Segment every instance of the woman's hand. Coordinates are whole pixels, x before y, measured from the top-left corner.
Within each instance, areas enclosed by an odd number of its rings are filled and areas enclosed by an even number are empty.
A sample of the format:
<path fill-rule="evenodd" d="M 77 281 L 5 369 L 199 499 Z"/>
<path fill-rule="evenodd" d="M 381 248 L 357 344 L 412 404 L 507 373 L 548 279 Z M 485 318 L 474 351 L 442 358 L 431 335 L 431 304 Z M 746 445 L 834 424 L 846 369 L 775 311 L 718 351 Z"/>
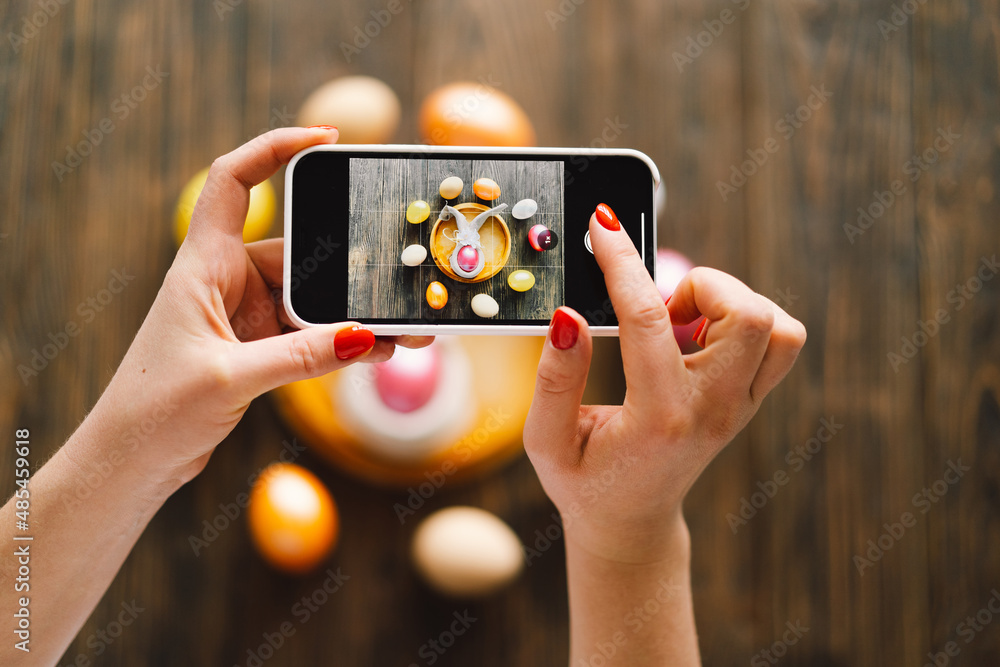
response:
<path fill-rule="evenodd" d="M 618 629 L 632 642 L 615 650 L 625 664 L 697 664 L 697 655 L 688 581 L 689 539 L 680 508 L 685 495 L 707 465 L 751 419 L 765 396 L 788 373 L 805 341 L 805 328 L 764 297 L 724 273 L 705 268 L 691 270 L 665 305 L 630 239 L 608 207 L 601 205 L 590 221 L 591 241 L 619 321 L 621 350 L 628 391 L 622 406 L 580 406 L 593 350 L 585 319 L 565 306 L 555 313 L 540 361 L 534 398 L 524 431 L 525 447 L 545 490 L 563 517 L 569 571 L 574 665 L 597 645 L 605 646 Z M 628 611 L 650 599 L 658 605 L 667 580 L 681 591 L 670 614 L 633 637 L 628 631 Z M 703 350 L 683 357 L 673 336 L 672 324 L 688 324 L 704 314 L 707 323 L 698 334 Z"/>
<path fill-rule="evenodd" d="M 619 321 L 621 350 L 628 391 L 622 406 L 580 406 L 591 358 L 592 342 L 584 318 L 567 307 L 557 310 L 540 362 L 534 399 L 525 428 L 525 447 L 550 498 L 563 514 L 568 536 L 601 557 L 629 562 L 656 560 L 670 532 L 669 520 L 679 518 L 682 499 L 705 467 L 754 415 L 764 397 L 789 371 L 806 339 L 804 327 L 767 299 L 725 273 L 698 267 L 685 276 L 666 306 L 627 234 L 598 224 L 596 213 L 589 222 L 592 244 Z M 682 357 L 671 324 L 687 324 L 703 315 L 709 320 L 698 336 L 705 349 Z"/>
<path fill-rule="evenodd" d="M 33 535 L 40 550 L 32 552 L 31 612 L 34 635 L 45 638 L 27 653 L 14 648 L 12 641 L 0 647 L 0 664 L 55 664 L 100 599 L 149 520 L 172 493 L 201 470 L 216 446 L 233 429 L 254 397 L 281 384 L 327 373 L 359 360 L 376 362 L 391 357 L 395 342 L 418 347 L 431 339 L 376 340 L 371 331 L 349 322 L 293 332 L 281 305 L 282 239 L 244 245 L 242 235 L 251 187 L 267 178 L 300 149 L 338 138 L 333 128 L 289 128 L 268 133 L 215 161 L 194 212 L 190 229 L 145 320 L 106 391 L 79 428 L 31 480 Z M 12 551 L 0 561 L 0 585 L 7 591 L 18 571 L 19 563 Z M 11 499 L 0 511 L 3 525 L 14 526 L 15 504 Z"/>
<path fill-rule="evenodd" d="M 311 145 L 336 141 L 337 131 L 331 128 L 290 128 L 268 132 L 215 161 L 193 214 L 189 231 L 138 334 L 94 413 L 110 423 L 149 425 L 140 438 L 124 436 L 112 441 L 127 448 L 121 454 L 141 460 L 143 469 L 170 476 L 169 483 L 186 482 L 203 468 L 215 446 L 233 429 L 254 397 L 283 384 L 331 372 L 358 360 L 381 362 L 391 357 L 394 340 L 376 340 L 371 331 L 348 322 L 294 331 L 281 303 L 283 240 L 274 239 L 243 245 L 242 233 L 251 187 L 270 176 L 297 152 Z M 429 338 L 396 340 L 412 347 L 429 343 Z"/>

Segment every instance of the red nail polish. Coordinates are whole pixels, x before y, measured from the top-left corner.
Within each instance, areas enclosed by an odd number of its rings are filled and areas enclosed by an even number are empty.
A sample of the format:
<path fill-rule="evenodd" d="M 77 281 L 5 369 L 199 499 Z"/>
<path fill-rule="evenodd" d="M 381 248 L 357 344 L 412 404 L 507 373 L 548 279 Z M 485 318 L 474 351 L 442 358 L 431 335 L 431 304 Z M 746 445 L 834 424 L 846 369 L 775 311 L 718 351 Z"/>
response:
<path fill-rule="evenodd" d="M 664 305 L 668 305 L 671 298 L 672 298 L 672 294 L 669 296 L 668 296 L 664 303 Z"/>
<path fill-rule="evenodd" d="M 601 203 L 596 208 L 596 214 L 598 222 L 607 229 L 614 231 L 618 231 L 620 228 L 620 223 L 617 217 L 611 208 L 607 204 Z"/>
<path fill-rule="evenodd" d="M 335 349 L 337 357 L 342 360 L 350 359 L 364 353 L 373 347 L 375 340 L 373 332 L 359 325 L 356 325 L 349 328 L 342 329 L 338 331 L 335 337 Z"/>
<path fill-rule="evenodd" d="M 707 318 L 703 319 L 701 323 L 696 330 L 692 338 L 693 341 L 697 343 L 700 335 L 708 322 Z"/>
<path fill-rule="evenodd" d="M 574 346 L 578 338 L 579 332 L 579 327 L 577 322 L 570 314 L 558 308 L 553 315 L 550 335 L 550 339 L 554 347 L 561 350 L 569 349 Z"/>
<path fill-rule="evenodd" d="M 315 125 L 311 126 L 308 126 L 307 129 L 317 129 L 332 130 L 337 129 L 337 127 L 328 125 Z"/>

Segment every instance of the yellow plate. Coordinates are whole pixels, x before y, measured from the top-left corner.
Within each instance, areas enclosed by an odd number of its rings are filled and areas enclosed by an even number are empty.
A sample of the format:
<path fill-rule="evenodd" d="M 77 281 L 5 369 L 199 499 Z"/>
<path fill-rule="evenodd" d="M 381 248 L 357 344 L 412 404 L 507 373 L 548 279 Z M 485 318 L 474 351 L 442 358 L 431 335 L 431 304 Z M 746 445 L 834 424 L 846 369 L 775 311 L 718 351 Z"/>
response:
<path fill-rule="evenodd" d="M 453 220 L 437 220 L 431 232 L 431 253 L 438 267 L 449 277 L 459 282 L 474 283 L 485 281 L 497 274 L 506 265 L 511 249 L 511 239 L 509 228 L 499 215 L 492 215 L 482 226 L 479 231 L 485 262 L 483 270 L 474 278 L 459 277 L 450 266 L 449 259 L 456 245 L 452 239 L 457 231 L 457 223 Z M 457 204 L 454 208 L 462 213 L 470 221 L 483 212 L 490 209 L 486 206 L 476 203 Z"/>

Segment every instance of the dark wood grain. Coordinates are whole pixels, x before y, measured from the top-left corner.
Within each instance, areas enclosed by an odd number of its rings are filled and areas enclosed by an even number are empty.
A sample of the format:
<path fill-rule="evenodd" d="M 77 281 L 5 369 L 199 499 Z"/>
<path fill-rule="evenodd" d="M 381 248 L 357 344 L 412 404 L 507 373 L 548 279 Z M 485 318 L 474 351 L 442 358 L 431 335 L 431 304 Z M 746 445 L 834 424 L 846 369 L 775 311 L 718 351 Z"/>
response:
<path fill-rule="evenodd" d="M 439 0 L 410 3 L 349 61 L 342 49 L 386 2 L 67 2 L 15 51 L 9 40 L 39 8 L 36 0 L 11 0 L 0 18 L 0 165 L 0 269 L 6 293 L 0 304 L 0 356 L 4 370 L 0 433 L 30 427 L 38 466 L 65 440 L 96 400 L 123 355 L 173 258 L 172 217 L 177 194 L 191 174 L 267 127 L 291 124 L 300 103 L 315 86 L 338 75 L 361 73 L 378 76 L 398 91 L 405 111 L 397 140 L 415 142 L 418 103 L 436 86 L 455 80 L 483 81 L 519 100 L 535 123 L 541 145 L 636 147 L 655 158 L 669 194 L 658 242 L 739 277 L 807 324 L 810 339 L 795 369 L 692 490 L 686 505 L 694 546 L 695 603 L 705 664 L 747 664 L 798 620 L 811 629 L 780 660 L 783 665 L 919 665 L 954 640 L 962 650 L 954 664 L 1000 664 L 1000 619 L 965 641 L 958 625 L 985 606 L 1000 577 L 1000 280 L 974 281 L 984 262 L 1000 252 L 1000 102 L 997 1 L 920 2 L 887 33 L 897 1 L 816 3 L 807 0 L 566 2 Z M 352 577 L 306 624 L 290 615 L 294 603 L 323 583 L 323 572 L 297 580 L 277 575 L 255 557 L 242 516 L 196 556 L 187 539 L 200 533 L 293 436 L 264 398 L 256 402 L 198 479 L 177 493 L 157 516 L 62 662 L 95 655 L 87 640 L 133 599 L 145 610 L 95 664 L 242 665 L 270 631 L 291 618 L 297 630 L 266 664 L 426 665 L 418 650 L 465 608 L 478 620 L 437 665 L 553 665 L 566 663 L 565 572 L 557 539 L 514 586 L 488 601 L 465 603 L 443 600 L 421 586 L 407 563 L 412 524 L 400 526 L 391 506 L 406 495 L 365 486 L 306 453 L 298 459 L 330 485 L 340 506 L 343 541 L 328 565 Z M 530 545 L 553 524 L 552 510 L 526 459 L 472 486 L 443 488 L 422 511 L 469 503 L 496 512 Z M 623 386 L 616 340 L 598 340 L 588 400 L 621 401 Z M 861 575 L 855 561 L 907 511 L 917 522 Z M 71 322 L 80 332 L 34 377 L 17 371 Z M 778 147 L 735 192 L 723 199 L 718 187 L 772 137 Z M 923 514 L 914 501 L 958 460 L 972 468 Z M 905 189 L 860 236 L 844 231 L 898 180 Z M 727 520 L 780 472 L 788 478 L 743 526 Z M 53 169 L 107 117 L 115 126 L 68 172 Z M 831 93 L 787 138 L 778 124 L 824 85 Z M 169 73 L 125 114 L 115 101 L 142 83 L 148 67 Z M 890 360 L 942 309 L 949 318 L 903 363 Z M 925 170 L 906 167 L 948 129 L 959 136 Z M 88 309 L 115 271 L 134 277 L 101 311 Z M 10 494 L 13 459 L 0 457 L 0 488 Z M 690 40 L 707 42 L 690 62 L 677 65 Z M 816 451 L 798 467 L 786 458 L 811 445 Z M 844 425 L 822 443 L 824 420 Z M 401 244 L 428 230 L 405 229 Z M 978 287 L 959 301 L 956 285 Z"/>

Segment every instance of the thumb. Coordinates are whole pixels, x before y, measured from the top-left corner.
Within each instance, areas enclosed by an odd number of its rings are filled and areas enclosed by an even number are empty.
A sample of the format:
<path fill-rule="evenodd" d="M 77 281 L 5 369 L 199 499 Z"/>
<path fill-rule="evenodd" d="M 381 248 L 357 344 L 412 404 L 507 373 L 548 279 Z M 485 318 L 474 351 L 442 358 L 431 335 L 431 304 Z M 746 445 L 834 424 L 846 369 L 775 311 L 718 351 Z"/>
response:
<path fill-rule="evenodd" d="M 249 400 L 281 385 L 330 373 L 367 356 L 375 348 L 375 353 L 391 357 L 392 343 L 376 340 L 374 333 L 358 324 L 342 323 L 328 326 L 312 327 L 289 333 L 238 344 L 233 366 L 233 383 L 250 393 Z"/>
<path fill-rule="evenodd" d="M 578 426 L 581 402 L 587 380 L 592 352 L 591 336 L 584 319 L 572 309 L 561 307 L 555 311 L 538 366 L 534 396 L 524 428 L 524 441 L 527 452 L 535 465 L 544 461 L 560 466 L 575 464 L 579 459 Z"/>

